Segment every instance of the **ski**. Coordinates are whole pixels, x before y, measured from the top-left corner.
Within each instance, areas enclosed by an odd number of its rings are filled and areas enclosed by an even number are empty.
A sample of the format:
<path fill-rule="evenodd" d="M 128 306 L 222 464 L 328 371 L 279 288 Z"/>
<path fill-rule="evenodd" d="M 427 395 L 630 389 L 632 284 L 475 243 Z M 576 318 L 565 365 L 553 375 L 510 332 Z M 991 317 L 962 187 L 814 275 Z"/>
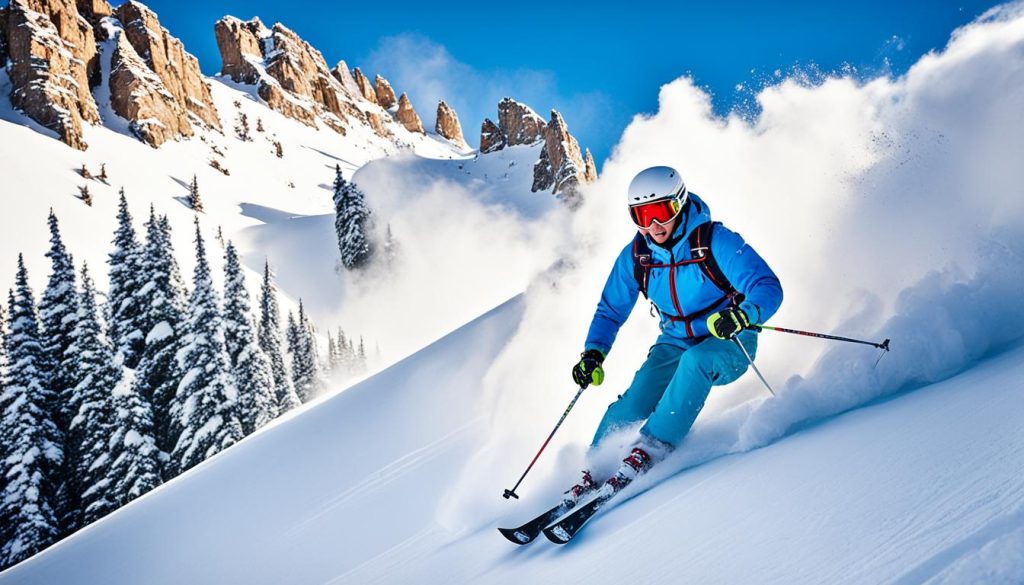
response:
<path fill-rule="evenodd" d="M 594 483 L 588 471 L 584 471 L 584 482 L 590 482 L 588 487 L 583 488 L 580 492 L 565 498 L 557 505 L 517 528 L 498 528 L 499 532 L 510 541 L 516 544 L 523 545 L 530 543 L 540 534 L 542 530 L 567 512 L 573 509 L 581 499 L 596 491 L 598 484 Z M 573 493 L 581 486 L 577 485 L 564 493 L 568 494 Z"/>
<path fill-rule="evenodd" d="M 613 490 L 602 488 L 592 500 L 574 510 L 559 521 L 544 528 L 542 533 L 552 542 L 559 544 L 567 544 L 591 518 L 610 500 L 622 489 Z"/>
<path fill-rule="evenodd" d="M 563 500 L 562 502 L 522 525 L 516 528 L 498 528 L 499 532 L 510 541 L 519 545 L 524 545 L 530 543 L 538 536 L 544 528 L 559 518 L 568 511 L 575 507 L 575 502 L 571 500 Z"/>

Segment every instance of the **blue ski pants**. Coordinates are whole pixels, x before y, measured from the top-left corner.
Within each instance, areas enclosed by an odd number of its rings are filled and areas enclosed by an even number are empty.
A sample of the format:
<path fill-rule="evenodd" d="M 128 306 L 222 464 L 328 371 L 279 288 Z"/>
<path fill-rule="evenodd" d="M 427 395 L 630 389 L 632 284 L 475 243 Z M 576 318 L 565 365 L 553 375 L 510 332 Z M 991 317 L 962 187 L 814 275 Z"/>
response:
<path fill-rule="evenodd" d="M 596 447 L 607 434 L 620 428 L 647 420 L 639 432 L 674 446 L 678 446 L 690 429 L 704 405 L 712 386 L 729 384 L 739 378 L 749 367 L 749 363 L 735 342 L 710 337 L 689 348 L 658 341 L 652 346 L 646 360 L 637 372 L 630 386 L 607 410 L 591 444 Z M 738 337 L 753 358 L 757 345 L 757 333 L 747 330 Z"/>

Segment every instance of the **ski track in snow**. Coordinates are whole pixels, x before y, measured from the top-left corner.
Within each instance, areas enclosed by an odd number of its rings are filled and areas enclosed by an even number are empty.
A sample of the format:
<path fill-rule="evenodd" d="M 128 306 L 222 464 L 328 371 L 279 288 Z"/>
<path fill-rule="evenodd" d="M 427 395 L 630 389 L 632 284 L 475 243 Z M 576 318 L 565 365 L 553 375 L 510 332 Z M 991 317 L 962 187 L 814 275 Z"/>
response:
<path fill-rule="evenodd" d="M 293 538 L 304 530 L 309 524 L 354 498 L 377 490 L 410 474 L 420 467 L 443 455 L 459 440 L 464 440 L 467 433 L 479 430 L 484 417 L 480 417 L 426 446 L 416 450 L 367 475 L 363 480 L 333 497 L 308 518 L 297 524 L 285 533 L 285 538 Z"/>

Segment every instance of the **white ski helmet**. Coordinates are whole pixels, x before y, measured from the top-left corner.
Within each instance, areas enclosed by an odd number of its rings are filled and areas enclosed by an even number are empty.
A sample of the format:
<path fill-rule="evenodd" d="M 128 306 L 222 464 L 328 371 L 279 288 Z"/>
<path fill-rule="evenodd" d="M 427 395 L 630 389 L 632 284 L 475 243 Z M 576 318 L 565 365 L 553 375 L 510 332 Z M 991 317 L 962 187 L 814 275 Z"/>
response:
<path fill-rule="evenodd" d="M 665 166 L 654 166 L 646 169 L 637 174 L 631 182 L 627 192 L 628 205 L 632 207 L 668 198 L 676 198 L 680 207 L 687 201 L 688 193 L 685 183 L 677 171 L 671 167 Z"/>

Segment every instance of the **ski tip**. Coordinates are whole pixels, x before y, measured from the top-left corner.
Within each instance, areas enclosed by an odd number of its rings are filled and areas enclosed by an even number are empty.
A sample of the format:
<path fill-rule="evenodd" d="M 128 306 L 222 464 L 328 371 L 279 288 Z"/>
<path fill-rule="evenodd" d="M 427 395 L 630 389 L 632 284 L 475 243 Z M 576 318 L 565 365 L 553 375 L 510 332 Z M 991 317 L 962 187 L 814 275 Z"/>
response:
<path fill-rule="evenodd" d="M 515 544 L 524 545 L 529 543 L 535 538 L 517 529 L 505 528 L 498 528 L 498 530 L 506 539 Z"/>
<path fill-rule="evenodd" d="M 564 528 L 558 525 L 554 525 L 543 530 L 543 532 L 547 539 L 553 543 L 562 545 L 568 543 L 572 537 Z"/>

